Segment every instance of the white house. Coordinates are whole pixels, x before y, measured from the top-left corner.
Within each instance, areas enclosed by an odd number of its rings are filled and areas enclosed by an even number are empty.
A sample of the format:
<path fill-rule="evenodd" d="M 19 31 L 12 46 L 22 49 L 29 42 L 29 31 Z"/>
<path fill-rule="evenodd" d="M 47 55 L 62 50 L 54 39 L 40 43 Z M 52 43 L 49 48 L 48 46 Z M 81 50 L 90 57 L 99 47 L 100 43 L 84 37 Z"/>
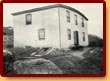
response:
<path fill-rule="evenodd" d="M 51 5 L 43 7 L 37 8 L 32 9 L 19 12 L 13 13 L 14 30 L 14 47 L 23 47 L 27 46 L 40 47 L 48 47 L 63 48 L 67 48 L 71 46 L 87 46 L 88 44 L 88 37 L 87 26 L 87 22 L 88 20 L 86 16 L 79 11 L 71 7 L 65 5 L 59 4 L 54 4 L 56 5 Z"/>

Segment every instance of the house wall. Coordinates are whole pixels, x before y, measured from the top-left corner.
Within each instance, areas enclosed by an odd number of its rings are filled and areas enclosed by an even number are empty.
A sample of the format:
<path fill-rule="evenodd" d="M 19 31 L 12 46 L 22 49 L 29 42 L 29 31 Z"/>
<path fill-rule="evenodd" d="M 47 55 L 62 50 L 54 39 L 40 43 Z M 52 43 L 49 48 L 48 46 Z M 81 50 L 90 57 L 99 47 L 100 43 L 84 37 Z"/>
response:
<path fill-rule="evenodd" d="M 31 12 L 32 18 L 32 23 L 33 24 L 29 25 L 24 24 L 26 23 L 25 16 L 26 14 L 17 15 L 13 17 L 14 27 L 14 47 L 22 47 L 26 46 L 41 47 L 59 47 L 59 28 L 58 13 L 58 8 L 53 8 L 51 9 L 43 10 L 41 11 Z M 41 28 L 45 28 L 45 40 L 39 40 L 38 35 L 38 29 L 43 29 Z"/>
<path fill-rule="evenodd" d="M 77 31 L 79 32 L 79 45 L 83 46 L 87 46 L 88 44 L 88 37 L 87 26 L 87 22 L 84 18 L 84 24 L 86 26 L 82 27 L 81 22 L 81 18 L 83 18 L 82 16 L 77 13 L 70 10 L 63 8 L 59 8 L 60 18 L 60 22 L 61 36 L 61 46 L 62 48 L 66 48 L 72 46 L 74 46 L 74 33 L 72 32 Z M 67 22 L 66 11 L 67 10 L 70 12 L 70 23 Z M 67 29 L 71 29 L 71 40 L 68 40 L 67 31 Z M 77 15 L 78 23 L 78 25 L 75 25 L 74 15 L 76 14 Z M 85 41 L 83 41 L 82 32 L 85 32 Z"/>

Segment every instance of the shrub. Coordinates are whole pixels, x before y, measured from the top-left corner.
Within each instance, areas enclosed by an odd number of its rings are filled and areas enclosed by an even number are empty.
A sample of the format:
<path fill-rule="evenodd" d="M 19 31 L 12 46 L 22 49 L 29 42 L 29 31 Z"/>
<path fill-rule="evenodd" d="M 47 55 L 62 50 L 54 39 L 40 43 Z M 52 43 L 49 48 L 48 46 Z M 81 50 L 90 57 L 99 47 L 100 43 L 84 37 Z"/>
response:
<path fill-rule="evenodd" d="M 88 51 L 90 52 L 87 52 L 84 54 L 85 58 L 83 61 L 82 67 L 83 66 L 84 66 L 88 65 L 90 73 L 92 71 L 94 73 L 102 73 L 103 69 L 103 52 L 102 48 L 98 47 L 100 48 L 93 48 L 90 50 Z M 88 63 L 90 64 L 87 64 Z"/>
<path fill-rule="evenodd" d="M 100 38 L 100 37 L 93 35 L 90 34 L 88 38 L 89 38 L 89 47 L 102 47 L 103 45 L 103 39 Z"/>

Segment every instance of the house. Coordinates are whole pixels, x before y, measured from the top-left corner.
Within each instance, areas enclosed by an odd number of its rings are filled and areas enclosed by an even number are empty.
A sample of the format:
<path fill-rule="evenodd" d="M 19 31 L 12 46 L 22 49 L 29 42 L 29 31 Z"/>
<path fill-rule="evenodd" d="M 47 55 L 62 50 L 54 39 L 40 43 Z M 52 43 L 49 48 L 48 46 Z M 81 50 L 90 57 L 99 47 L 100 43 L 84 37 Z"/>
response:
<path fill-rule="evenodd" d="M 88 46 L 88 39 L 87 24 L 88 18 L 83 14 L 79 11 L 71 7 L 61 4 L 54 4 L 56 5 L 51 5 L 43 7 L 37 8 L 32 9 L 19 12 L 13 13 L 12 12 L 13 17 L 14 29 L 14 47 L 23 47 L 27 46 L 40 47 L 46 47 L 63 48 L 67 48 L 73 46 Z"/>

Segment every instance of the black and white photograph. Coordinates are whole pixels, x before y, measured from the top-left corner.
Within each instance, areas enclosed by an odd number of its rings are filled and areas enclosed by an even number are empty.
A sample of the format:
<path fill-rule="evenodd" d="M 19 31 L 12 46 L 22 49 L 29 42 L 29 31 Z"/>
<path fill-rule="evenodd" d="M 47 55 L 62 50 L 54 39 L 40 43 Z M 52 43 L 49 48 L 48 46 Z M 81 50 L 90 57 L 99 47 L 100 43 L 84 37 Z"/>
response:
<path fill-rule="evenodd" d="M 3 3 L 3 73 L 6 74 L 102 74 L 104 65 L 103 62 L 103 9 L 103 3 Z"/>

